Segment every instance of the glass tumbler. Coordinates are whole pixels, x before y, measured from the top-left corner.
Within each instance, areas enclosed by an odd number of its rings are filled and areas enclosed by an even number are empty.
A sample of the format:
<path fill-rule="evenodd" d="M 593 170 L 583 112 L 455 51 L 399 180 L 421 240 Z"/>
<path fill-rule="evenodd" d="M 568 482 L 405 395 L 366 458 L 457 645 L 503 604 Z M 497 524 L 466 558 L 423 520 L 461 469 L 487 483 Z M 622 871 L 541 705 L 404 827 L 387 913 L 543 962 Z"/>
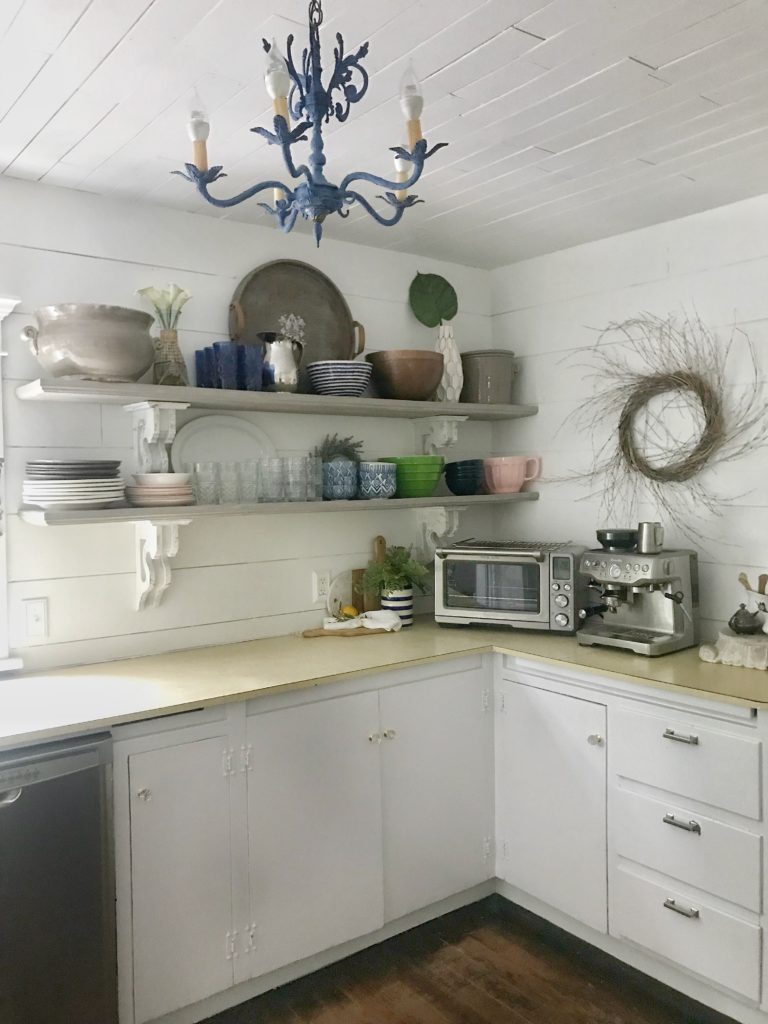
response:
<path fill-rule="evenodd" d="M 197 505 L 210 505 L 219 503 L 219 488 L 218 465 L 213 462 L 196 462 L 190 467 L 193 475 L 193 489 Z"/>
<path fill-rule="evenodd" d="M 321 501 L 323 497 L 322 459 L 311 454 L 307 457 L 308 473 L 307 500 L 314 501 Z"/>
<path fill-rule="evenodd" d="M 286 501 L 306 501 L 308 496 L 309 469 L 307 456 L 299 456 L 297 457 L 287 457 L 283 459 L 284 481 L 284 495 Z"/>
<path fill-rule="evenodd" d="M 240 481 L 239 466 L 237 462 L 224 462 L 219 465 L 219 500 L 221 504 L 231 504 L 238 503 L 240 499 Z"/>
<path fill-rule="evenodd" d="M 252 504 L 258 502 L 259 498 L 259 463 L 254 460 L 252 461 L 243 461 L 238 464 L 239 469 L 240 491 L 240 500 L 245 503 Z"/>
<path fill-rule="evenodd" d="M 283 460 L 279 458 L 268 458 L 260 461 L 260 494 L 263 501 L 270 502 L 278 502 L 283 500 L 284 494 L 284 479 Z"/>

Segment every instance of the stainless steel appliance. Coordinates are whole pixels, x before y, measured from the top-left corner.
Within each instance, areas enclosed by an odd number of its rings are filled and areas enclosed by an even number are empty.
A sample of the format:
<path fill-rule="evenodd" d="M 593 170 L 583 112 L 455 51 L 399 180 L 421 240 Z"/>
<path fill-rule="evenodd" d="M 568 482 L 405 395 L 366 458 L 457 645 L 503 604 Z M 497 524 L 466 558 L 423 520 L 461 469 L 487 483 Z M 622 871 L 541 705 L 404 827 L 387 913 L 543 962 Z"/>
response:
<path fill-rule="evenodd" d="M 114 872 L 111 833 L 111 743 L 108 736 L 100 735 L 0 754 L 0 1021 L 4 1024 L 113 1024 L 117 1023 Z"/>
<path fill-rule="evenodd" d="M 641 553 L 636 550 L 608 550 L 604 548 L 585 552 L 581 558 L 579 573 L 586 580 L 595 598 L 589 603 L 597 606 L 584 613 L 586 620 L 578 634 L 578 642 L 583 645 L 599 645 L 627 649 L 639 654 L 655 656 L 693 646 L 698 642 L 698 615 L 699 603 L 697 554 L 688 550 L 663 550 L 656 553 Z"/>
<path fill-rule="evenodd" d="M 478 624 L 573 634 L 579 623 L 579 615 L 587 596 L 586 580 L 577 573 L 579 559 L 585 548 L 567 543 L 476 540 L 472 538 L 437 550 L 435 560 L 435 618 L 440 625 L 461 625 Z"/>

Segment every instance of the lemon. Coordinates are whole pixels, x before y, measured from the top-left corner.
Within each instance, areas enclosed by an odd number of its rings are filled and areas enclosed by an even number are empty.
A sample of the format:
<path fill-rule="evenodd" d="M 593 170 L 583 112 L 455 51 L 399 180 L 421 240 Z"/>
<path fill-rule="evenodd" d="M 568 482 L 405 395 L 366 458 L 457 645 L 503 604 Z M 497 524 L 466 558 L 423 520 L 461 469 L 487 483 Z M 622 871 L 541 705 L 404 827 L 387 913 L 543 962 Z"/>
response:
<path fill-rule="evenodd" d="M 346 605 L 341 608 L 340 613 L 341 617 L 345 619 L 349 619 L 358 617 L 359 613 L 357 608 L 352 605 Z"/>

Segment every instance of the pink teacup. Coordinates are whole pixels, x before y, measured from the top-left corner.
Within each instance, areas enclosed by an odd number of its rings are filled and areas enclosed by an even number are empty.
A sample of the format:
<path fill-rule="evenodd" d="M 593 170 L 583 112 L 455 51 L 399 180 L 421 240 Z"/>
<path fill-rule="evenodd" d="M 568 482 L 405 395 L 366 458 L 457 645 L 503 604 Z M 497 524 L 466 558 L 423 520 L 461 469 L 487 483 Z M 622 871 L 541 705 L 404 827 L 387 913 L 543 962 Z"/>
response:
<path fill-rule="evenodd" d="M 484 460 L 484 474 L 485 486 L 490 493 L 512 493 L 520 491 L 525 483 L 537 479 L 541 472 L 541 457 L 509 456 L 505 457 L 488 458 Z"/>

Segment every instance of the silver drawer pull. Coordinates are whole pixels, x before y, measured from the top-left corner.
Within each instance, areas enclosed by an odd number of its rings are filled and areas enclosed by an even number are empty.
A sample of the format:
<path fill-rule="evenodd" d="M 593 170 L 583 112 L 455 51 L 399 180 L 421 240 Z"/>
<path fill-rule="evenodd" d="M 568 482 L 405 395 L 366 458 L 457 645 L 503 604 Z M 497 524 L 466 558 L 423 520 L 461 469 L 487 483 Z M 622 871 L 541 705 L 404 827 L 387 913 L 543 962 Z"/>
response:
<path fill-rule="evenodd" d="M 694 820 L 685 821 L 677 819 L 675 815 L 671 813 L 666 813 L 662 819 L 664 823 L 668 824 L 691 833 L 701 834 L 702 830 L 700 824 Z"/>
<path fill-rule="evenodd" d="M 665 908 L 673 911 L 678 914 L 690 919 L 698 919 L 700 916 L 700 912 L 697 908 L 679 906 L 674 898 L 666 898 L 663 904 Z"/>
<path fill-rule="evenodd" d="M 663 734 L 663 738 L 691 745 L 699 745 L 699 739 L 698 735 L 692 734 L 685 734 L 677 733 L 675 730 L 667 728 Z"/>

